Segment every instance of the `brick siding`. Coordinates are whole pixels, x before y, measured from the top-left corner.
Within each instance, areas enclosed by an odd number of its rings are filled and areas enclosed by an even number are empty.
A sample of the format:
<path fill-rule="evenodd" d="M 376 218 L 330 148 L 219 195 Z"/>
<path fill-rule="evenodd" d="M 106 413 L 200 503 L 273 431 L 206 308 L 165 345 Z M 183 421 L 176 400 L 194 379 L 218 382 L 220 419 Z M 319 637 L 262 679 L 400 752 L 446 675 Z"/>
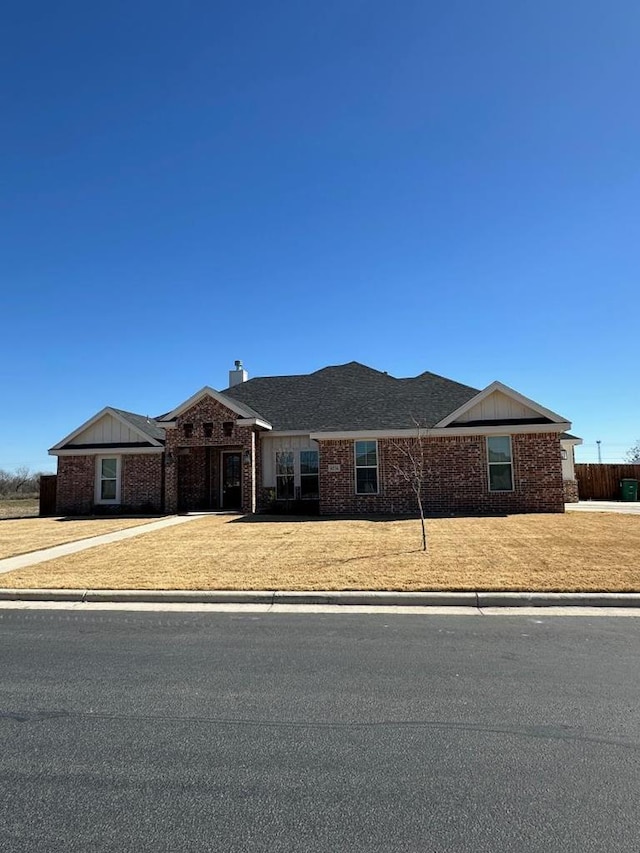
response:
<path fill-rule="evenodd" d="M 89 515 L 93 513 L 95 490 L 96 456 L 81 455 L 83 456 L 58 456 L 56 509 L 57 515 Z"/>
<path fill-rule="evenodd" d="M 579 501 L 579 497 L 578 484 L 577 480 L 564 480 L 563 484 L 564 492 L 564 499 L 566 503 L 575 503 Z"/>
<path fill-rule="evenodd" d="M 160 512 L 162 508 L 162 478 L 163 458 L 162 454 L 138 454 L 134 455 L 122 455 L 122 462 L 121 506 L 123 510 L 140 511 L 154 513 Z"/>
<path fill-rule="evenodd" d="M 423 442 L 426 474 L 423 489 L 424 512 L 436 514 L 476 513 L 489 514 L 532 512 L 562 512 L 564 508 L 564 492 L 561 465 L 559 435 L 554 433 L 514 434 L 512 441 L 514 492 L 489 492 L 485 436 L 424 437 Z M 320 441 L 320 505 L 322 515 L 399 514 L 417 514 L 416 499 L 406 481 L 398 474 L 396 466 L 404 466 L 406 458 L 400 449 L 403 439 L 379 439 L 378 443 L 379 495 L 355 495 L 354 444 L 352 440 Z M 332 474 L 328 467 L 340 465 L 340 471 Z"/>
<path fill-rule="evenodd" d="M 58 458 L 57 497 L 57 505 L 56 512 L 60 515 L 86 515 L 109 512 L 160 512 L 162 508 L 162 454 L 121 454 L 121 497 L 120 504 L 95 504 L 96 468 L 96 455 L 62 456 Z"/>
<path fill-rule="evenodd" d="M 167 430 L 166 452 L 169 458 L 163 468 L 164 454 L 122 454 L 121 504 L 117 507 L 99 506 L 98 511 L 176 512 L 180 501 L 186 509 L 208 506 L 220 508 L 220 455 L 223 450 L 236 450 L 242 454 L 242 512 L 250 513 L 266 507 L 268 491 L 261 485 L 262 447 L 252 427 L 237 426 L 237 415 L 212 398 L 204 398 L 179 417 L 176 428 Z M 486 440 L 484 436 L 423 437 L 426 472 L 423 494 L 425 512 L 435 514 L 549 512 L 562 512 L 565 501 L 578 499 L 575 481 L 563 481 L 558 433 L 537 433 L 512 435 L 514 492 L 489 493 L 487 478 Z M 320 440 L 320 511 L 322 515 L 416 514 L 416 498 L 396 467 L 403 464 L 402 439 L 382 439 L 378 441 L 379 495 L 355 495 L 354 440 Z M 62 515 L 85 515 L 94 513 L 96 456 L 61 456 L 58 461 L 57 512 Z M 184 424 L 193 424 L 192 435 L 185 435 Z M 224 422 L 233 424 L 230 435 L 225 434 Z M 211 424 L 211 434 L 206 436 L 204 424 Z M 330 466 L 340 466 L 339 472 L 329 472 Z M 247 450 L 252 461 L 244 462 Z"/>

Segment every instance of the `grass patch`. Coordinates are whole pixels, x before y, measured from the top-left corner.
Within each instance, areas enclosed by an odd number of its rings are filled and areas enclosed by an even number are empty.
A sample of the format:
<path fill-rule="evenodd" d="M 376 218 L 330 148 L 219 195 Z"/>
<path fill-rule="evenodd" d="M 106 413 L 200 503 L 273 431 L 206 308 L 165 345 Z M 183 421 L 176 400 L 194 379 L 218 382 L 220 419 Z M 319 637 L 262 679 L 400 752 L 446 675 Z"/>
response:
<path fill-rule="evenodd" d="M 3 519 L 0 523 L 0 559 L 46 548 L 123 529 L 142 525 L 155 519 L 109 518 L 66 519 L 46 518 Z"/>
<path fill-rule="evenodd" d="M 39 502 L 38 498 L 19 498 L 15 499 L 0 499 L 0 520 L 12 518 L 37 517 L 39 512 Z"/>
<path fill-rule="evenodd" d="M 7 587 L 176 589 L 397 590 L 409 591 L 428 590 L 640 591 L 640 516 L 570 513 L 554 515 L 522 515 L 494 518 L 457 518 L 428 520 L 429 553 L 421 552 L 419 522 L 412 520 L 271 520 L 263 518 L 207 517 L 4 575 L 2 583 Z"/>

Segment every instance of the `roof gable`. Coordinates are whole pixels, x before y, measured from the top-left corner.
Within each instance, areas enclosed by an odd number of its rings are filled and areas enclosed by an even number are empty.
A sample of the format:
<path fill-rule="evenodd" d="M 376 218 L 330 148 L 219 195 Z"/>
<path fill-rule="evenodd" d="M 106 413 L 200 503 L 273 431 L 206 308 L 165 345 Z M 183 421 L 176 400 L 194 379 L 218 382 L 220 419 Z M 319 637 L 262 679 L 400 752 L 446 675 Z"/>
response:
<path fill-rule="evenodd" d="M 543 406 L 500 382 L 495 381 L 434 425 L 438 428 L 461 426 L 488 422 L 505 423 L 538 423 L 542 422 L 564 424 L 568 423 L 567 419 Z"/>
<path fill-rule="evenodd" d="M 233 412 L 241 418 L 264 420 L 260 414 L 248 405 L 230 397 L 223 393 L 217 391 L 209 386 L 205 386 L 166 415 L 161 416 L 156 419 L 159 424 L 173 421 L 205 397 L 209 397 L 215 400 Z"/>
<path fill-rule="evenodd" d="M 153 421 L 142 416 L 109 407 L 105 407 L 95 415 L 51 448 L 51 450 L 58 450 L 70 445 L 78 446 L 121 445 L 141 444 L 158 447 L 162 447 L 164 432 Z"/>

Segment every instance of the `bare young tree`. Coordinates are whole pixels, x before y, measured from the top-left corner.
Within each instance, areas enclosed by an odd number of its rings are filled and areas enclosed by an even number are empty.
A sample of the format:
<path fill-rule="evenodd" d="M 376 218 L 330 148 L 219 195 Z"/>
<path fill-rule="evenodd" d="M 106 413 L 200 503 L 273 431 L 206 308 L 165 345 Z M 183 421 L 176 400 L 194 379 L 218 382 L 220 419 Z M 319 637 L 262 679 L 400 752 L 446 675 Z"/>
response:
<path fill-rule="evenodd" d="M 626 457 L 627 461 L 632 464 L 640 464 L 640 440 L 638 440 L 634 446 L 627 452 Z"/>
<path fill-rule="evenodd" d="M 409 485 L 415 497 L 421 523 L 422 543 L 422 550 L 427 552 L 427 539 L 423 500 L 423 488 L 427 473 L 427 462 L 425 457 L 424 436 L 425 431 L 417 420 L 413 418 L 416 428 L 416 435 L 401 442 L 394 442 L 393 446 L 400 452 L 400 460 L 392 466 L 397 477 Z"/>

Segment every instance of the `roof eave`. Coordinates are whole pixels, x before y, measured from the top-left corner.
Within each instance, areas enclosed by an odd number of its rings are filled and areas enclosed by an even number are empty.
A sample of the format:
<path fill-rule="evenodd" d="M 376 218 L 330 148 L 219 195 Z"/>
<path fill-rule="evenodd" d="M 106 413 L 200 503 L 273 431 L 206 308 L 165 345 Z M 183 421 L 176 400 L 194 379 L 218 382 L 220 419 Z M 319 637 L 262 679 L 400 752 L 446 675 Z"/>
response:
<path fill-rule="evenodd" d="M 418 434 L 423 438 L 454 436 L 497 435 L 518 434 L 555 433 L 561 433 L 571 428 L 570 422 L 561 422 L 546 424 L 528 424 L 507 426 L 497 423 L 495 425 L 469 428 L 463 426 L 457 427 L 411 428 L 389 429 L 365 429 L 310 431 L 310 437 L 315 440 L 321 440 L 393 438 L 399 437 L 408 438 L 416 438 Z"/>

